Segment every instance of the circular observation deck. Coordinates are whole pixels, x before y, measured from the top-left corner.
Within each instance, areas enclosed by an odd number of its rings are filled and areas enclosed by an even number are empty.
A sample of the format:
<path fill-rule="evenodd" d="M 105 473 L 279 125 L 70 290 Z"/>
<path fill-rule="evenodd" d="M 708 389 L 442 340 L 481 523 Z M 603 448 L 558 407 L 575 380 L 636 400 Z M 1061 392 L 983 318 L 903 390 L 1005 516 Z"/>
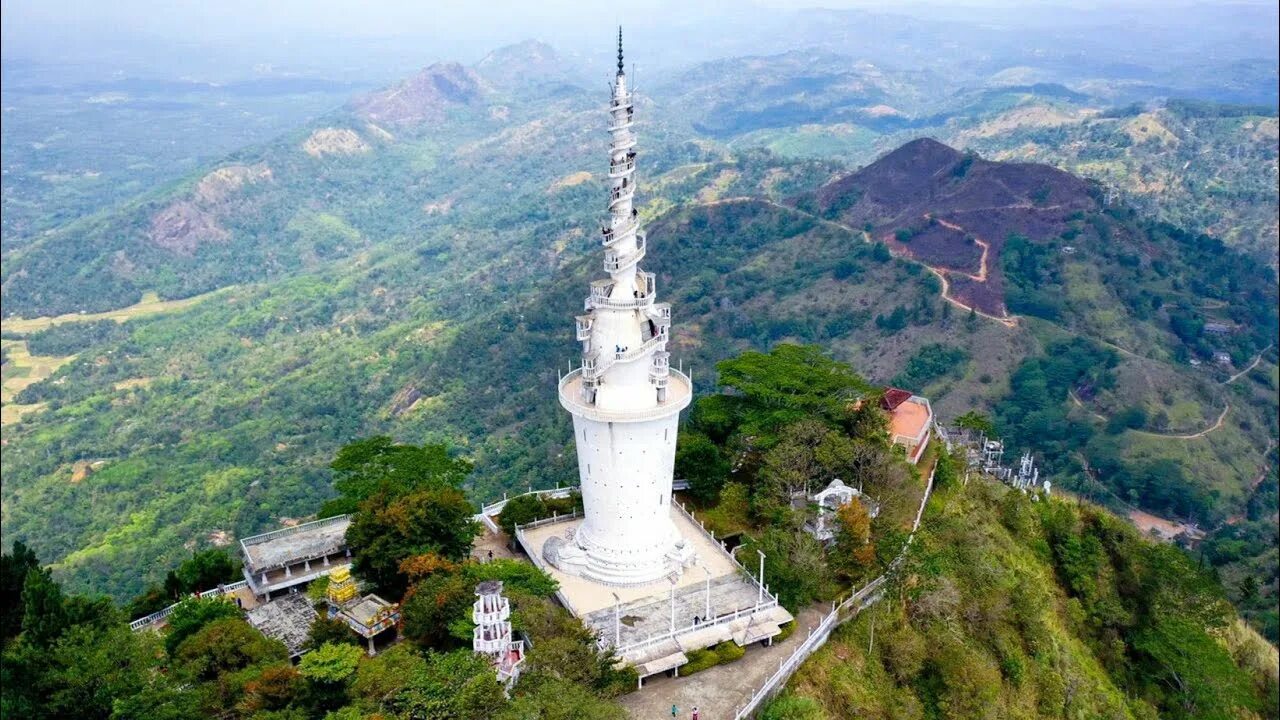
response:
<path fill-rule="evenodd" d="M 665 401 L 652 407 L 630 410 L 604 410 L 583 402 L 581 392 L 583 383 L 582 370 L 578 368 L 562 377 L 559 384 L 559 403 L 572 414 L 601 422 L 642 422 L 663 418 L 679 412 L 690 404 L 692 397 L 692 384 L 688 377 L 674 368 L 670 369 Z"/>

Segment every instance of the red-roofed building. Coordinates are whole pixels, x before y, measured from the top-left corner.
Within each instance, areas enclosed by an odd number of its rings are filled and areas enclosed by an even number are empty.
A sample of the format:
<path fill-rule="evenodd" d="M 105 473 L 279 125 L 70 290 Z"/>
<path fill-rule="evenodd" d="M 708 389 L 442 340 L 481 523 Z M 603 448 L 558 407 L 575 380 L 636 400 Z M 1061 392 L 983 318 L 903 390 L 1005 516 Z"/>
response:
<path fill-rule="evenodd" d="M 928 399 L 915 395 L 908 391 L 892 387 L 887 388 L 881 401 L 881 406 L 889 416 L 889 426 L 891 441 L 906 448 L 908 461 L 914 464 L 918 462 L 928 444 L 933 420 L 933 413 Z"/>

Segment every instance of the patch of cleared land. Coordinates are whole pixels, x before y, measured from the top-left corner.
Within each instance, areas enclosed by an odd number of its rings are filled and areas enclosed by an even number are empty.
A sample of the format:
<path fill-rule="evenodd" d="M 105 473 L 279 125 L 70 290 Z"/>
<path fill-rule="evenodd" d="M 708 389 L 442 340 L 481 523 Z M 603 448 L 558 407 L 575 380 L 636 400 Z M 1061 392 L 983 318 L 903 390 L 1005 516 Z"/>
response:
<path fill-rule="evenodd" d="M 560 189 L 579 185 L 592 179 L 592 173 L 585 171 L 579 171 L 567 175 L 554 181 L 549 188 L 549 193 Z"/>
<path fill-rule="evenodd" d="M 0 341 L 5 351 L 5 360 L 0 370 L 0 425 L 7 425 L 18 422 L 24 415 L 43 408 L 43 403 L 22 405 L 13 403 L 14 397 L 27 387 L 50 377 L 60 367 L 71 361 L 74 357 L 31 356 L 26 341 L 5 339 Z"/>
<path fill-rule="evenodd" d="M 17 317 L 0 319 L 0 329 L 7 333 L 24 335 L 40 331 L 59 324 L 70 322 L 85 322 L 109 319 L 119 322 L 124 322 L 130 319 L 147 315 L 184 309 L 227 289 L 226 288 L 178 300 L 161 300 L 155 292 L 146 292 L 138 303 L 124 308 L 97 313 L 71 313 L 53 317 L 42 317 L 27 319 Z"/>
<path fill-rule="evenodd" d="M 57 357 L 32 355 L 25 340 L 5 339 L 0 341 L 5 351 L 5 361 L 0 371 L 0 425 L 8 425 L 18 422 L 24 415 L 40 410 L 45 404 L 17 404 L 12 401 L 26 387 L 49 378 L 61 367 L 74 359 L 74 355 Z M 55 317 L 21 318 L 6 318 L 0 321 L 0 330 L 7 334 L 25 335 L 43 330 L 62 323 L 110 320 L 122 323 L 133 318 L 184 309 L 225 290 L 226 288 L 183 299 L 164 301 L 154 292 L 145 293 L 139 303 L 125 308 L 98 313 L 67 314 Z M 135 378 L 116 383 L 115 390 L 147 387 L 153 378 Z"/>

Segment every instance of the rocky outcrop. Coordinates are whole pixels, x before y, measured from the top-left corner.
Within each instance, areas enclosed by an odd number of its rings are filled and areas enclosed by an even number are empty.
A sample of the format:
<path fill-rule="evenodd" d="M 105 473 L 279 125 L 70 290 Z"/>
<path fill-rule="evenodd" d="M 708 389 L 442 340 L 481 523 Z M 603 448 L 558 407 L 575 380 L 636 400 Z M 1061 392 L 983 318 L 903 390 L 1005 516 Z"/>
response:
<path fill-rule="evenodd" d="M 201 244 L 222 241 L 229 237 L 229 232 L 219 225 L 217 217 L 226 210 L 226 205 L 242 192 L 247 185 L 272 180 L 272 171 L 265 163 L 252 165 L 230 165 L 212 171 L 197 182 L 190 196 L 171 203 L 152 216 L 148 236 L 155 245 L 175 253 L 192 254 Z"/>
<path fill-rule="evenodd" d="M 358 115 L 371 122 L 399 126 L 410 126 L 442 121 L 449 109 L 477 105 L 490 91 L 488 84 L 476 72 L 457 63 L 435 63 L 408 79 L 390 88 L 365 95 L 353 102 L 353 109 Z"/>
<path fill-rule="evenodd" d="M 357 155 L 369 151 L 369 145 L 356 131 L 345 128 L 320 128 L 302 141 L 302 151 L 311 156 L 316 158 L 328 155 Z"/>

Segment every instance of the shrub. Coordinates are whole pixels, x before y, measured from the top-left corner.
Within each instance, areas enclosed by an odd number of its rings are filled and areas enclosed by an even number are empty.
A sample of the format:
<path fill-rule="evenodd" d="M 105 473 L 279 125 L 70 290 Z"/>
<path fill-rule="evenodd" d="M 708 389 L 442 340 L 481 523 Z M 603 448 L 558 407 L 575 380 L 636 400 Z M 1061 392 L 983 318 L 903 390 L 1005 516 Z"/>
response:
<path fill-rule="evenodd" d="M 717 655 L 720 664 L 725 664 L 733 662 L 739 659 L 745 655 L 745 649 L 732 641 L 724 641 L 710 649 Z"/>
<path fill-rule="evenodd" d="M 720 663 L 720 658 L 712 649 L 697 649 L 686 654 L 690 661 L 686 665 L 680 666 L 679 671 L 682 676 L 686 676 L 694 674 L 710 668 Z"/>

